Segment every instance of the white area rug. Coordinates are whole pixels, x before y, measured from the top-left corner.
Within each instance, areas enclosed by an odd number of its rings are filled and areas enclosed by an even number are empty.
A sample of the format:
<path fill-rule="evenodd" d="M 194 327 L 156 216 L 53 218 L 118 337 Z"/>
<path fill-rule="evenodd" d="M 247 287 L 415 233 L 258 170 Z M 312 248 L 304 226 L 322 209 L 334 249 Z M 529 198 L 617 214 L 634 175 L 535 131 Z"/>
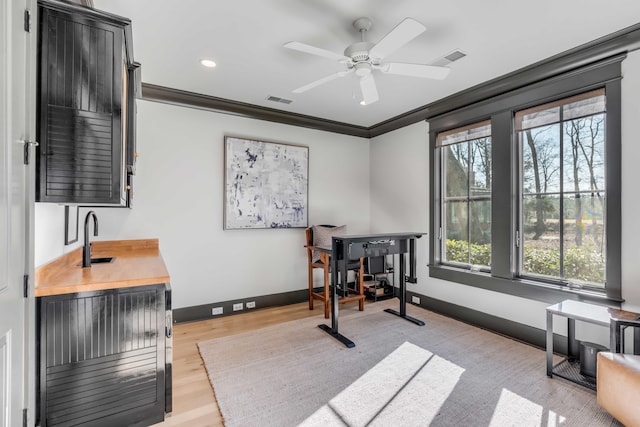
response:
<path fill-rule="evenodd" d="M 356 348 L 348 349 L 316 326 L 326 320 L 321 316 L 286 323 L 254 331 L 199 343 L 199 348 L 210 378 L 226 426 L 426 426 L 601 426 L 620 425 L 597 405 L 594 392 L 556 377 L 549 379 L 546 375 L 544 351 L 422 309 L 409 305 L 406 313 L 427 323 L 421 327 L 385 312 L 383 308 L 397 308 L 398 299 L 366 305 L 364 313 L 348 308 L 340 311 L 340 332 L 356 343 Z"/>

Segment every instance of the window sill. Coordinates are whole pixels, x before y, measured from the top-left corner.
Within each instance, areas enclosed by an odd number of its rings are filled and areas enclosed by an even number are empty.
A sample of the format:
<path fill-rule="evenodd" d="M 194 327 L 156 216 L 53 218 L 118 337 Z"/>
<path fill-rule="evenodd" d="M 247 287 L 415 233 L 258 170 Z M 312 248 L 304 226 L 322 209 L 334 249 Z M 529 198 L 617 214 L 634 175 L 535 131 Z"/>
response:
<path fill-rule="evenodd" d="M 592 302 L 611 306 L 620 307 L 624 300 L 608 297 L 604 290 L 600 292 L 581 289 L 573 289 L 562 286 L 522 279 L 511 279 L 492 276 L 488 273 L 478 272 L 441 265 L 429 266 L 429 276 L 440 279 L 524 298 L 554 304 L 569 299 Z"/>

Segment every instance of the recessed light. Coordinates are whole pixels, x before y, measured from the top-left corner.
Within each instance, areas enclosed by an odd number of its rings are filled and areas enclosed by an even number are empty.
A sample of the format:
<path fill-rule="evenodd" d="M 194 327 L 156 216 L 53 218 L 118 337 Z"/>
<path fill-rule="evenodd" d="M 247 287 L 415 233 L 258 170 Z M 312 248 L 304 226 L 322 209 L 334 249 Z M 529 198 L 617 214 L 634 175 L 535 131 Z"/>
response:
<path fill-rule="evenodd" d="M 362 100 L 361 102 L 360 100 L 360 105 L 365 106 L 366 106 L 366 104 L 364 100 Z"/>
<path fill-rule="evenodd" d="M 200 61 L 201 65 L 202 65 L 209 68 L 213 68 L 216 67 L 216 63 L 212 60 L 208 59 L 203 59 Z"/>

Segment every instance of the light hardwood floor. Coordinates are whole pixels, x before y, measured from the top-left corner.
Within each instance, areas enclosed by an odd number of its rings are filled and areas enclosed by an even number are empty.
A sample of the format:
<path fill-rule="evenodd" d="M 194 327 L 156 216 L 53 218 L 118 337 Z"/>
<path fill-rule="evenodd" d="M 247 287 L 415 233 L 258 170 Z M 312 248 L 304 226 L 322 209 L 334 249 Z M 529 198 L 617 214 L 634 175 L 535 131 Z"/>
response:
<path fill-rule="evenodd" d="M 167 417 L 163 423 L 155 424 L 155 427 L 184 426 L 224 426 L 213 391 L 197 347 L 198 342 L 257 329 L 292 320 L 316 316 L 319 320 L 324 318 L 321 304 L 316 304 L 314 311 L 308 310 L 308 302 L 285 306 L 256 310 L 236 315 L 196 322 L 175 325 L 173 339 L 173 412 Z M 356 303 L 346 303 L 350 305 Z"/>

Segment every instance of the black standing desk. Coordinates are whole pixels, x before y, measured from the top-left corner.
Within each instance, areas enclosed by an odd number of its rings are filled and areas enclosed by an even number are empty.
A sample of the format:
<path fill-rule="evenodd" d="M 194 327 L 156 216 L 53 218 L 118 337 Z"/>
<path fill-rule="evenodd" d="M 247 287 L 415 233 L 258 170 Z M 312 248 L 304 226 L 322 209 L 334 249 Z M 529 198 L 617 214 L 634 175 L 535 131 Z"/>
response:
<path fill-rule="evenodd" d="M 331 327 L 323 324 L 317 326 L 349 348 L 355 347 L 355 343 L 339 333 L 338 328 L 339 311 L 338 294 L 338 274 L 340 274 L 340 283 L 347 284 L 347 265 L 349 261 L 363 257 L 368 257 L 399 254 L 399 311 L 388 309 L 384 310 L 423 327 L 424 322 L 406 314 L 406 281 L 417 284 L 417 279 L 415 275 L 415 239 L 419 238 L 426 233 L 410 232 L 412 233 L 400 233 L 332 236 L 332 246 L 329 253 L 329 248 L 318 248 L 331 254 L 331 272 L 332 292 Z M 409 253 L 410 265 L 410 277 L 405 277 L 405 253 Z"/>

